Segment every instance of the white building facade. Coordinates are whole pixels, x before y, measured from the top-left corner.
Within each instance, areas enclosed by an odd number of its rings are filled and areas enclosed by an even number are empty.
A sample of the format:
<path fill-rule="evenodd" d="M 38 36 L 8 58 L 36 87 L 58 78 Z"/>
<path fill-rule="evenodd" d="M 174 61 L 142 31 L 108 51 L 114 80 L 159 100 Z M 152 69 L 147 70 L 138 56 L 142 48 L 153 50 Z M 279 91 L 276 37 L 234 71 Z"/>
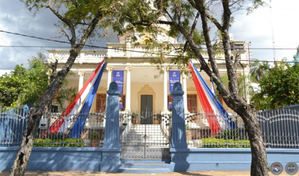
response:
<path fill-rule="evenodd" d="M 188 67 L 182 67 L 171 62 L 171 59 L 177 55 L 173 49 L 164 55 L 160 53 L 161 49 L 157 48 L 152 49 L 148 49 L 144 42 L 148 36 L 144 35 L 139 35 L 139 45 L 132 44 L 127 37 L 119 37 L 119 43 L 107 43 L 107 50 L 83 50 L 76 60 L 71 70 L 71 74 L 67 75 L 68 87 L 76 88 L 80 90 L 85 82 L 103 58 L 108 63 L 104 72 L 92 107 L 90 112 L 104 112 L 106 107 L 106 92 L 110 83 L 114 80 L 113 73 L 119 72 L 123 74 L 123 86 L 121 98 L 121 111 L 124 111 L 137 114 L 141 116 L 145 114 L 166 114 L 171 112 L 171 106 L 170 77 L 179 76 L 178 80 L 182 85 L 184 92 L 184 105 L 185 113 L 199 113 L 203 112 L 191 75 Z M 232 45 L 235 51 L 239 53 L 241 63 L 237 70 L 240 75 L 244 74 L 248 76 L 249 72 L 249 57 L 248 44 L 241 41 L 235 41 Z M 58 68 L 64 64 L 68 57 L 68 50 L 49 50 L 48 63 L 58 61 Z M 217 54 L 217 63 L 221 74 L 226 74 L 224 58 L 223 54 Z M 165 36 L 155 36 L 162 41 L 168 41 L 175 47 L 180 47 L 184 44 L 178 44 L 175 39 Z M 211 89 L 212 87 L 209 77 L 204 72 L 200 72 Z M 163 63 L 157 64 L 152 60 L 163 60 Z M 136 122 L 140 123 L 142 119 L 138 118 Z M 198 66 L 198 61 L 192 60 Z M 248 85 L 248 78 L 245 83 Z M 180 73 L 177 75 L 169 75 L 174 74 Z M 152 119 L 151 123 L 155 123 Z M 55 106 L 55 99 L 53 102 Z M 248 95 L 246 98 L 249 99 Z"/>

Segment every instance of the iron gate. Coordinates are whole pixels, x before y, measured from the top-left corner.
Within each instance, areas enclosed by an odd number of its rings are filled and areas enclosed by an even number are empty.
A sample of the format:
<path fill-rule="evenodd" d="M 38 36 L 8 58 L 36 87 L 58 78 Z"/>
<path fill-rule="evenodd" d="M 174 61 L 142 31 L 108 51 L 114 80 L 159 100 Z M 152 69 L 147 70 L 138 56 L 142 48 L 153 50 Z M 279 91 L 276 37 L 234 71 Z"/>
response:
<path fill-rule="evenodd" d="M 162 131 L 161 127 L 159 123 L 155 124 L 148 123 L 146 124 L 131 124 L 127 126 L 127 132 L 121 135 L 121 145 L 122 149 L 121 156 L 122 159 L 148 159 L 165 160 L 169 160 L 170 156 L 169 151 L 169 139 Z M 147 116 L 145 116 L 140 119 L 144 118 L 150 118 Z M 155 116 L 152 116 L 152 119 L 155 119 Z"/>

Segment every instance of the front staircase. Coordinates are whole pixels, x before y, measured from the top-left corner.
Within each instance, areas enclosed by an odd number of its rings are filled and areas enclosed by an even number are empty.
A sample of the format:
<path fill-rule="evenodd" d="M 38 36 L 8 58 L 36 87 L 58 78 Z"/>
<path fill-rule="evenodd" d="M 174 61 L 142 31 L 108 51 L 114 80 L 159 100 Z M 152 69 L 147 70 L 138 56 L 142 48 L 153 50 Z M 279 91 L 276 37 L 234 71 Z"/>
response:
<path fill-rule="evenodd" d="M 171 171 L 170 166 L 170 164 L 163 161 L 155 160 L 122 160 L 122 162 L 119 172 L 128 173 L 162 173 L 169 172 Z"/>
<path fill-rule="evenodd" d="M 128 131 L 122 138 L 122 143 L 126 143 L 137 144 L 142 144 L 144 143 L 149 144 L 153 144 L 157 147 L 162 147 L 160 148 L 169 147 L 169 140 L 163 134 L 161 129 L 160 124 L 133 124 Z M 152 146 L 154 145 L 149 145 Z"/>
<path fill-rule="evenodd" d="M 119 170 L 120 172 L 129 173 L 155 173 L 168 172 L 170 171 L 169 166 L 170 157 L 169 150 L 169 141 L 163 134 L 161 129 L 160 124 L 132 124 L 130 128 L 121 138 L 121 151 L 122 164 Z"/>

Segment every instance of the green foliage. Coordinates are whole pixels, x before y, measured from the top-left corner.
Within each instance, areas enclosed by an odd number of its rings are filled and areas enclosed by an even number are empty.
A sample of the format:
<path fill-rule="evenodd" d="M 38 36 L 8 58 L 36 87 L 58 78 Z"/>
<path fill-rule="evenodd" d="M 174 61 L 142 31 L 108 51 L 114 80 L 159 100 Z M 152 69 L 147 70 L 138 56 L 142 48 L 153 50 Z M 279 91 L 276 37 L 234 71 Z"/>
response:
<path fill-rule="evenodd" d="M 266 77 L 269 72 L 270 68 L 270 64 L 269 66 L 268 62 L 261 62 L 257 60 L 253 60 L 255 61 L 250 65 L 250 69 L 251 79 L 253 82 L 259 82 L 260 80 L 261 79 Z"/>
<path fill-rule="evenodd" d="M 86 30 L 91 23 L 96 23 L 99 30 L 107 26 L 108 22 L 110 22 L 113 16 L 117 16 L 119 9 L 123 4 L 121 1 L 111 0 L 74 0 L 70 1 L 58 0 L 22 0 L 26 6 L 30 11 L 36 12 L 42 9 L 46 9 L 50 11 L 59 19 L 56 25 L 59 29 L 58 30 L 62 36 L 67 38 L 69 41 L 75 39 L 71 42 L 79 42 L 82 40 L 79 38 L 83 37 Z M 96 32 L 92 31 L 92 35 L 88 36 L 89 39 L 95 37 L 96 34 L 99 37 L 103 37 L 103 33 Z M 99 21 L 93 21 L 96 16 L 100 16 Z"/>
<path fill-rule="evenodd" d="M 212 137 L 208 138 L 203 138 L 202 141 L 202 147 L 205 148 L 250 148 L 250 144 L 249 140 L 242 140 L 224 139 L 219 139 Z"/>
<path fill-rule="evenodd" d="M 79 138 L 67 138 L 63 140 L 59 139 L 52 139 L 46 138 L 42 139 L 40 138 L 36 138 L 38 139 L 34 139 L 34 147 L 84 147 L 84 143 L 83 139 Z"/>
<path fill-rule="evenodd" d="M 247 139 L 245 132 L 240 132 L 239 129 L 226 129 L 228 130 L 224 130 L 218 133 L 215 137 L 215 138 L 220 139 L 233 139 L 237 140 L 236 139 L 240 140 L 240 139 L 242 140 Z"/>
<path fill-rule="evenodd" d="M 27 104 L 32 106 L 38 101 L 39 97 L 45 90 L 48 84 L 48 66 L 44 62 L 43 56 L 39 55 L 40 56 L 32 58 L 29 62 L 29 68 L 27 69 L 21 65 L 16 65 L 15 68 L 11 74 L 6 74 L 0 77 L 0 106 L 6 108 L 17 107 L 22 105 Z M 66 88 L 67 81 L 63 81 L 63 85 L 59 92 L 56 98 L 61 108 L 65 101 L 71 101 L 76 94 L 76 88 Z"/>
<path fill-rule="evenodd" d="M 274 109 L 283 107 L 296 104 L 299 104 L 299 64 L 297 63 L 292 66 L 287 64 L 283 63 L 271 69 L 270 70 L 266 77 L 262 78 L 260 81 L 260 87 L 261 91 L 252 97 L 252 101 L 253 105 L 258 109 L 262 110 L 267 109 Z"/>
<path fill-rule="evenodd" d="M 246 87 L 251 85 L 247 85 L 245 81 L 246 77 L 242 74 L 243 75 L 238 75 L 237 80 L 238 88 L 238 92 L 239 96 L 245 97 L 246 95 Z M 221 79 L 222 81 L 224 86 L 228 89 L 228 84 L 229 82 L 227 74 L 223 74 L 225 75 L 221 75 Z M 217 90 L 217 94 L 219 94 L 217 89 L 216 92 Z"/>
<path fill-rule="evenodd" d="M 68 82 L 67 79 L 65 79 L 62 84 L 61 88 L 57 91 L 57 94 L 56 99 L 60 107 L 60 108 L 64 109 L 65 108 L 64 106 L 65 102 L 70 102 L 75 97 L 77 93 L 77 89 L 75 88 L 71 88 L 73 87 L 69 88 L 67 86 Z"/>
<path fill-rule="evenodd" d="M 44 63 L 43 59 L 40 57 L 35 57 L 29 61 L 29 68 L 27 69 L 20 65 L 15 66 L 14 70 L 11 74 L 7 74 L 0 77 L 0 106 L 5 107 L 16 107 L 25 104 L 32 105 L 37 101 L 39 97 L 45 90 L 48 83 L 48 78 L 47 71 L 48 67 Z"/>

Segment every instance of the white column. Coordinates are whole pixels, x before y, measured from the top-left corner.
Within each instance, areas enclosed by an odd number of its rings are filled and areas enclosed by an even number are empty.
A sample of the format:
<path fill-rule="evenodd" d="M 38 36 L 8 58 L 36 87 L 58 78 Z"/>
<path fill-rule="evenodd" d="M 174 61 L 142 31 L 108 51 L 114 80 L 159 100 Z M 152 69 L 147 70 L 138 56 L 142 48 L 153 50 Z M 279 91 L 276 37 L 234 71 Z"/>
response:
<path fill-rule="evenodd" d="M 84 74 L 86 73 L 79 71 L 81 72 L 78 72 L 79 77 L 78 90 L 79 92 L 83 86 L 84 80 Z"/>
<path fill-rule="evenodd" d="M 107 77 L 107 90 L 109 90 L 109 86 L 111 82 L 111 80 L 112 68 L 111 67 L 107 67 L 107 72 L 108 70 Z"/>
<path fill-rule="evenodd" d="M 166 112 L 164 113 L 168 112 L 168 105 L 167 100 L 168 96 L 167 81 L 168 71 L 166 67 L 163 68 L 164 73 L 163 78 L 164 78 L 163 81 L 163 112 Z"/>
<path fill-rule="evenodd" d="M 182 75 L 182 87 L 184 92 L 183 96 L 184 106 L 184 112 L 186 113 L 190 113 L 188 112 L 187 101 L 187 81 L 186 76 L 183 72 Z"/>
<path fill-rule="evenodd" d="M 131 110 L 131 69 L 130 67 L 126 67 L 127 76 L 126 81 L 126 111 L 130 112 Z"/>

